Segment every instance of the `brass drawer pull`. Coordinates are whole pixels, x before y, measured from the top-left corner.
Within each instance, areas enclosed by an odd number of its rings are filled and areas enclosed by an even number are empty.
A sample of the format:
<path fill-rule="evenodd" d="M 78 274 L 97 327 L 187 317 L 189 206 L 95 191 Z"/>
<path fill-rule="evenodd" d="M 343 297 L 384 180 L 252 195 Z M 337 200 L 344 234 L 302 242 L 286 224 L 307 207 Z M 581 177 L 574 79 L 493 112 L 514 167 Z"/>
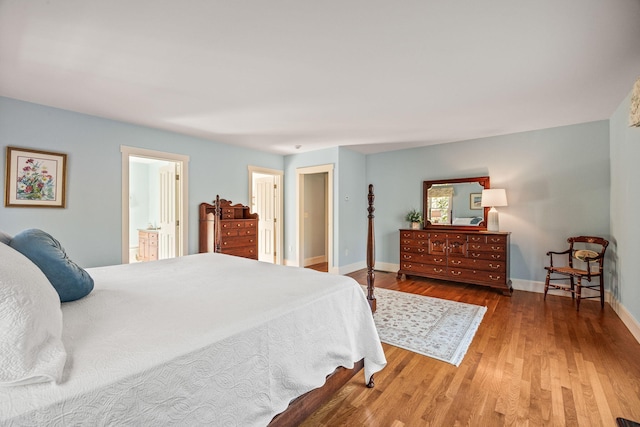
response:
<path fill-rule="evenodd" d="M 451 260 L 451 263 L 457 265 L 461 264 L 461 261 L 457 260 Z"/>
<path fill-rule="evenodd" d="M 493 275 L 489 275 L 489 278 L 492 280 L 497 281 L 501 279 L 501 276 L 498 276 L 494 277 Z"/>
<path fill-rule="evenodd" d="M 433 268 L 434 272 L 438 273 L 442 273 L 444 271 L 441 269 Z"/>
<path fill-rule="evenodd" d="M 457 276 L 461 275 L 462 273 L 461 271 L 457 271 L 451 270 L 451 274 Z"/>
<path fill-rule="evenodd" d="M 489 266 L 490 268 L 497 269 L 501 268 L 501 265 L 499 264 L 494 265 L 490 263 Z"/>

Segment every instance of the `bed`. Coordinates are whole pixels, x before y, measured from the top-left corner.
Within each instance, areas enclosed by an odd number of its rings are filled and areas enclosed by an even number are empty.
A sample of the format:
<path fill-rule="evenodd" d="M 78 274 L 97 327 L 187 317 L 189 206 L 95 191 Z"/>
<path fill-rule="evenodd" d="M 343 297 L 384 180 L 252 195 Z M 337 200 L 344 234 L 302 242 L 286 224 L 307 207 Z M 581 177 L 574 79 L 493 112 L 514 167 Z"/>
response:
<path fill-rule="evenodd" d="M 483 217 L 457 217 L 453 219 L 452 225 L 478 225 L 483 221 Z"/>
<path fill-rule="evenodd" d="M 372 282 L 366 295 L 354 279 L 304 269 L 274 265 L 216 253 L 206 253 L 153 262 L 86 269 L 95 282 L 93 291 L 82 299 L 62 304 L 62 342 L 66 351 L 66 360 L 59 383 L 48 382 L 0 388 L 0 425 L 230 425 L 249 426 L 294 424 L 308 415 L 308 409 L 300 411 L 300 403 L 311 397 L 317 404 L 363 366 L 363 383 L 371 385 L 373 374 L 383 368 L 386 362 L 371 314 L 371 306 L 375 304 Z M 370 203 L 370 225 L 373 209 Z M 373 270 L 368 273 L 373 283 Z"/>

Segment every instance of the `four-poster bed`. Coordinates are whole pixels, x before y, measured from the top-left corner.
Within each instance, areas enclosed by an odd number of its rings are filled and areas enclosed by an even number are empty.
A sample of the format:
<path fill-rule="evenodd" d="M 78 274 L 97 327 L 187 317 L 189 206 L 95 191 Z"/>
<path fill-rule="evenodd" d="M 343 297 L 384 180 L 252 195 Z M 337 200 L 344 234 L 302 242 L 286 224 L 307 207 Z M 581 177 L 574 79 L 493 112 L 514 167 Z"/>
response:
<path fill-rule="evenodd" d="M 281 266 L 215 253 L 206 253 L 153 262 L 86 269 L 96 283 L 93 292 L 82 299 L 61 305 L 64 324 L 61 339 L 67 354 L 56 384 L 46 382 L 14 387 L 0 387 L 0 424 L 59 425 L 112 423 L 210 425 L 221 424 L 286 426 L 298 424 L 332 395 L 358 371 L 364 370 L 365 384 L 373 387 L 373 374 L 385 366 L 384 353 L 370 311 L 375 306 L 373 264 L 373 190 L 369 187 L 368 292 L 364 294 L 359 284 L 349 277 L 321 273 L 307 269 Z"/>

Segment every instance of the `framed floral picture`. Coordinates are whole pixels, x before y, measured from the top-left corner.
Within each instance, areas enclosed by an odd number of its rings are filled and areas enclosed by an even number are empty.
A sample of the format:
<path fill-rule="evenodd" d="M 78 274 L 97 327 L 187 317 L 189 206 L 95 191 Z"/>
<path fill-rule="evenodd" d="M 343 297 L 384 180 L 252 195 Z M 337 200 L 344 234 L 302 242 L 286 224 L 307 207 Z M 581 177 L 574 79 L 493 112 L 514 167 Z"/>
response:
<path fill-rule="evenodd" d="M 65 208 L 66 168 L 66 154 L 12 147 L 7 147 L 6 157 L 5 206 L 10 207 L 44 207 Z"/>

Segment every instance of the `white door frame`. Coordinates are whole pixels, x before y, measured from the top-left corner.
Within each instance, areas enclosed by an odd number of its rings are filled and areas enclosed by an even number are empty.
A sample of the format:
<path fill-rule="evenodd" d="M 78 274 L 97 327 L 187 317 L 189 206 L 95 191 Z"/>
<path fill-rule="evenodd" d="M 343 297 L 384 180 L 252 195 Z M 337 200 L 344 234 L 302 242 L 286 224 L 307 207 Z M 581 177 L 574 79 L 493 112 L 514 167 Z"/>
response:
<path fill-rule="evenodd" d="M 304 266 L 304 252 L 302 245 L 304 241 L 304 175 L 310 174 L 327 173 L 327 229 L 328 261 L 328 272 L 337 274 L 338 270 L 334 269 L 333 256 L 333 236 L 334 232 L 333 227 L 334 220 L 333 199 L 333 178 L 334 164 L 326 164 L 317 166 L 298 168 L 296 170 L 296 195 L 297 193 L 296 216 L 297 223 L 296 232 L 296 240 L 297 258 L 298 266 Z"/>
<path fill-rule="evenodd" d="M 122 245 L 122 263 L 125 264 L 129 263 L 129 166 L 129 160 L 130 156 L 139 157 L 175 162 L 180 164 L 181 199 L 180 208 L 175 217 L 180 220 L 180 224 L 176 238 L 181 243 L 175 256 L 183 256 L 188 250 L 188 175 L 189 156 L 178 154 L 145 149 L 121 145 L 120 149 L 122 158 L 122 188 L 121 192 L 122 202 L 122 235 L 121 239 Z"/>
<path fill-rule="evenodd" d="M 284 210 L 283 201 L 283 180 L 284 172 L 281 170 L 277 170 L 248 165 L 248 169 L 249 179 L 248 178 L 249 186 L 249 205 L 251 206 L 253 202 L 253 174 L 256 173 L 266 175 L 273 175 L 276 184 L 275 195 L 275 201 L 274 206 L 275 210 L 274 217 L 276 219 L 275 226 L 275 250 L 276 252 L 275 263 L 282 265 L 283 263 L 283 230 L 284 226 L 283 221 L 283 214 Z"/>

